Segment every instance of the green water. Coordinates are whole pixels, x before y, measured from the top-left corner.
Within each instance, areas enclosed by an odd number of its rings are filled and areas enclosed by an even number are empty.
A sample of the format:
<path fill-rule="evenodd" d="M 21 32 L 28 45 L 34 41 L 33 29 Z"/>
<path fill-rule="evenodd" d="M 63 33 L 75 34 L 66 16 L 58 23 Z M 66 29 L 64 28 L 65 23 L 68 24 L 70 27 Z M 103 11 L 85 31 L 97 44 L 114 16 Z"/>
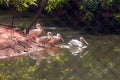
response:
<path fill-rule="evenodd" d="M 81 35 L 79 30 L 74 30 L 67 28 L 59 28 L 55 26 L 57 25 L 53 26 L 55 25 L 50 23 L 53 23 L 48 21 L 51 19 L 39 19 L 38 22 L 42 22 L 43 25 L 48 24 L 52 25 L 50 27 L 52 28 L 48 28 L 48 26 L 44 26 L 44 29 L 45 27 L 46 31 L 50 31 L 54 33 L 55 34 L 57 33 L 61 33 L 65 41 L 64 43 L 61 43 L 66 45 L 70 39 L 75 38 L 79 39 L 80 36 L 82 36 L 86 39 L 89 44 L 88 48 L 84 50 L 82 54 L 84 54 L 84 52 L 87 52 L 86 56 L 80 57 L 79 53 L 78 55 L 73 55 L 67 50 L 69 49 L 64 49 L 60 50 L 60 53 L 62 53 L 58 56 L 54 56 L 52 59 L 51 63 L 48 63 L 46 59 L 42 59 L 44 60 L 38 65 L 36 65 L 36 60 L 31 59 L 29 56 L 26 56 L 13 59 L 1 60 L 0 63 L 0 80 L 120 80 L 120 63 L 119 65 L 120 57 L 120 39 L 119 35 L 95 35 Z M 22 23 L 24 20 L 25 24 L 29 22 L 31 18 L 16 18 L 18 23 Z M 9 23 L 7 17 L 4 17 L 0 15 L 0 22 L 4 22 L 6 18 L 7 21 L 4 23 Z M 43 21 L 47 20 L 46 21 L 46 22 Z"/>

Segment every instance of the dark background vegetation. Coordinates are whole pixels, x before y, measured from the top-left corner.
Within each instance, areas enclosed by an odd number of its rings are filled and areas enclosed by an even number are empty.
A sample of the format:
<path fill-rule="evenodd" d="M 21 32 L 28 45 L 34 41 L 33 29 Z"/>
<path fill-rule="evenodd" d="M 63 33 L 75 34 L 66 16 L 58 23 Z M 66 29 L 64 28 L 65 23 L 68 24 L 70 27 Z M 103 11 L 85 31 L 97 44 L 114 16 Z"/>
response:
<path fill-rule="evenodd" d="M 2 0 L 0 8 L 2 10 L 9 10 L 13 12 L 14 15 L 14 12 L 18 12 L 24 17 L 28 15 L 30 13 L 34 13 L 35 15 L 34 19 L 33 20 L 29 25 L 28 23 L 27 29 L 30 29 L 33 24 L 41 14 L 46 15 L 49 17 L 56 17 L 60 19 L 61 23 L 60 25 L 67 25 L 71 28 L 76 29 L 81 29 L 86 31 L 86 33 L 96 34 L 100 33 L 105 34 L 120 34 L 120 0 L 37 0 L 39 1 L 35 0 L 18 1 L 14 2 L 14 0 L 7 0 L 9 1 Z M 10 3 L 11 2 L 13 3 Z M 32 4 L 33 3 L 35 4 Z"/>

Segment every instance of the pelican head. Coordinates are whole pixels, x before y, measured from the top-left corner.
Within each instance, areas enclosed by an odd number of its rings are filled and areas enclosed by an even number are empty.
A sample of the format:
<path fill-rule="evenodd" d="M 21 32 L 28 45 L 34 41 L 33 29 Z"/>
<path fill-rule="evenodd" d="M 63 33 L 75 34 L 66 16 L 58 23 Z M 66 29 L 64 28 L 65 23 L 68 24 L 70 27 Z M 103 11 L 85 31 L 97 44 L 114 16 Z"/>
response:
<path fill-rule="evenodd" d="M 41 26 L 38 22 L 36 25 L 36 29 L 37 27 L 38 29 L 42 27 Z"/>
<path fill-rule="evenodd" d="M 51 32 L 47 32 L 48 37 L 49 36 L 54 34 Z"/>
<path fill-rule="evenodd" d="M 40 29 L 45 35 L 45 32 L 42 26 L 38 23 L 36 25 L 37 30 L 38 29 Z"/>
<path fill-rule="evenodd" d="M 53 33 L 51 32 L 47 32 L 47 35 L 49 38 L 53 38 Z"/>
<path fill-rule="evenodd" d="M 88 42 L 82 37 L 80 37 L 80 41 L 84 41 L 88 46 Z"/>
<path fill-rule="evenodd" d="M 57 32 L 57 37 L 64 42 L 64 40 L 59 32 L 58 34 Z"/>

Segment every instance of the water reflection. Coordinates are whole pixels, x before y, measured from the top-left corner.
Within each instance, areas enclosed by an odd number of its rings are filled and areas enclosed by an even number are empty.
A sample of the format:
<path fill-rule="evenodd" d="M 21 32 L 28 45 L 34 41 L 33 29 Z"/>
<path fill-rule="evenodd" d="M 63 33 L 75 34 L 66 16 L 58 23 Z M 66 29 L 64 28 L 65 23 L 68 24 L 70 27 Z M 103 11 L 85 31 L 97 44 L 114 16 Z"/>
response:
<path fill-rule="evenodd" d="M 89 46 L 85 46 L 85 45 L 81 47 L 72 47 L 69 45 L 60 45 L 59 47 L 62 49 L 64 49 L 70 53 L 70 55 L 75 56 L 80 56 L 80 58 L 83 58 L 86 54 L 87 56 L 88 52 L 87 47 Z"/>
<path fill-rule="evenodd" d="M 81 59 L 82 58 L 86 55 L 87 55 L 88 51 L 83 48 L 71 48 L 73 49 L 69 49 L 69 51 L 71 54 L 71 55 L 75 56 L 79 55 Z"/>
<path fill-rule="evenodd" d="M 57 47 L 52 47 L 50 48 L 46 48 L 48 49 L 44 48 L 34 53 L 29 54 L 30 58 L 33 58 L 31 59 L 36 60 L 36 64 L 39 65 L 43 59 L 47 59 L 47 62 L 50 63 L 52 62 L 52 58 L 55 56 L 59 56 L 62 52 L 63 50 L 61 48 Z"/>
<path fill-rule="evenodd" d="M 88 47 L 88 42 L 82 37 L 80 37 L 80 40 L 74 39 L 70 40 L 68 43 L 68 45 L 66 45 L 63 47 L 61 48 L 67 48 L 70 53 L 75 56 L 78 55 L 79 55 L 81 59 L 83 57 L 89 52 L 84 50 L 85 49 Z"/>

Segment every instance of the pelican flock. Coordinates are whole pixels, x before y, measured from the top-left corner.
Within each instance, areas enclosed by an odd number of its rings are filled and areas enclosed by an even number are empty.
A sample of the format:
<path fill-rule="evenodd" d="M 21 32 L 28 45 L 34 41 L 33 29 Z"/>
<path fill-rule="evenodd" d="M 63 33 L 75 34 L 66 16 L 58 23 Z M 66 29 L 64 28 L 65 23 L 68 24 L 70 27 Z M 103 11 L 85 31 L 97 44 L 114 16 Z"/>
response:
<path fill-rule="evenodd" d="M 41 47 L 55 47 L 56 43 L 57 43 L 61 40 L 63 43 L 64 41 L 64 39 L 63 39 L 61 34 L 59 33 L 55 34 L 57 35 L 55 37 L 52 32 L 46 32 L 48 33 L 44 36 L 38 36 L 43 34 L 41 33 L 45 33 L 44 29 L 42 27 L 38 22 L 36 25 L 36 28 L 38 29 L 34 29 L 30 30 L 29 34 L 28 35 L 30 38 L 35 40 L 36 42 L 36 43 L 40 44 Z M 88 44 L 88 42 L 82 37 L 81 36 L 79 40 L 75 39 L 71 39 L 68 43 L 68 46 L 70 46 L 66 48 L 72 48 L 70 49 L 74 48 L 75 50 L 75 48 L 79 50 L 77 52 L 81 51 L 81 49 L 87 48 Z"/>
<path fill-rule="evenodd" d="M 50 56 L 57 56 L 59 53 L 59 48 L 67 48 L 72 53 L 77 53 L 82 52 L 82 50 L 88 46 L 88 42 L 82 37 L 81 36 L 79 40 L 75 39 L 71 39 L 68 43 L 67 45 L 61 45 L 57 44 L 61 41 L 64 42 L 64 40 L 61 34 L 59 33 L 55 34 L 55 35 L 51 32 L 47 32 L 46 34 L 44 28 L 39 24 L 41 23 L 37 23 L 36 25 L 36 29 L 31 29 L 27 35 L 23 35 L 19 33 L 18 32 L 6 27 L 1 27 L 0 30 L 0 39 L 1 37 L 0 44 L 1 42 L 0 47 L 0 56 L 2 59 L 4 57 L 1 57 L 1 56 L 5 56 L 5 58 L 12 56 L 16 56 L 23 53 L 28 54 L 26 53 L 31 54 L 31 53 L 33 54 L 37 51 L 39 51 L 35 54 L 38 56 L 38 54 L 40 54 L 38 58 L 33 56 L 32 57 L 33 59 L 37 59 L 42 56 L 44 56 L 41 58 L 45 58 L 47 56 L 42 54 L 44 54 L 44 53 Z M 38 61 L 40 64 L 41 60 L 41 59 L 39 59 Z M 40 51 L 37 50 L 41 50 L 42 51 Z M 48 60 L 49 62 L 49 59 Z"/>
<path fill-rule="evenodd" d="M 54 36 L 52 32 L 47 32 L 46 36 L 41 36 L 36 38 L 36 42 L 39 44 L 41 44 L 41 46 L 46 47 L 41 50 L 35 53 L 33 53 L 29 55 L 31 59 L 32 58 L 34 60 L 36 60 L 36 64 L 39 65 L 42 61 L 43 59 L 47 59 L 47 62 L 50 63 L 51 63 L 51 62 L 53 58 L 53 57 L 57 56 L 55 57 L 59 57 L 59 56 L 62 51 L 60 48 L 66 48 L 73 54 L 71 55 L 78 55 L 79 52 L 80 54 L 79 53 L 80 58 L 81 58 L 87 54 L 88 53 L 87 50 L 84 54 L 83 51 L 84 48 L 87 48 L 88 44 L 89 45 L 87 41 L 82 37 L 81 36 L 79 40 L 75 39 L 71 39 L 68 43 L 67 47 L 64 45 L 63 46 L 65 47 L 57 46 L 56 48 L 56 43 L 57 43 L 61 40 L 63 43 L 64 41 L 64 40 L 61 34 L 59 33 L 58 32 L 56 36 Z"/>
<path fill-rule="evenodd" d="M 82 57 L 88 53 L 83 54 L 83 52 L 82 54 L 84 48 L 87 48 L 88 44 L 89 45 L 87 41 L 82 37 L 81 36 L 79 40 L 75 39 L 71 39 L 68 43 L 67 45 L 58 45 L 56 44 L 60 41 L 64 42 L 64 40 L 61 34 L 59 33 L 58 32 L 55 36 L 52 32 L 47 32 L 46 35 L 41 34 L 44 33 L 45 33 L 45 32 L 41 25 L 38 23 L 37 25 L 36 23 L 36 28 L 38 29 L 34 29 L 30 31 L 28 35 L 30 38 L 31 39 L 35 40 L 36 43 L 39 44 L 40 47 L 43 47 L 43 50 L 41 50 L 35 53 L 30 54 L 30 57 L 35 60 L 36 60 L 36 64 L 37 64 L 39 65 L 43 59 L 47 59 L 48 63 L 50 63 L 52 59 L 52 57 L 57 56 L 59 56 L 61 51 L 60 48 L 62 49 L 63 48 L 67 48 L 72 54 L 76 55 L 77 53 L 81 53 L 80 56 L 81 57 Z"/>

